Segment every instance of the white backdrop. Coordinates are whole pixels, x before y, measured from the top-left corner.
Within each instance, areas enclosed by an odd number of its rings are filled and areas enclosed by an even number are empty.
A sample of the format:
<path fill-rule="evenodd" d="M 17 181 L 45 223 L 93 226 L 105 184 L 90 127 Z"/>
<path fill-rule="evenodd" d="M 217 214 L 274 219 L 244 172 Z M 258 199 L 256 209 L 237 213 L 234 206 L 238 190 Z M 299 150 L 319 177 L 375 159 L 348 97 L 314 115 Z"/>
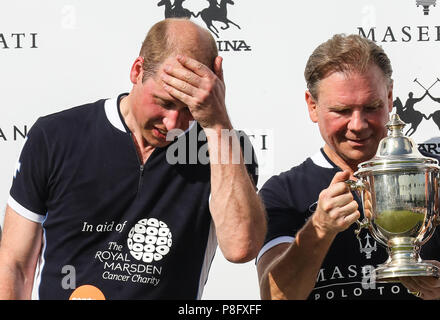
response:
<path fill-rule="evenodd" d="M 391 58 L 394 71 L 394 95 L 405 104 L 411 91 L 416 99 L 423 95 L 426 88 L 434 98 L 440 98 L 440 65 L 436 63 L 440 49 L 440 6 L 428 5 L 437 1 L 395 0 L 338 0 L 292 1 L 288 0 L 266 1 L 235 0 L 228 7 L 227 17 L 241 28 L 231 25 L 226 31 L 219 28 L 224 25 L 218 21 L 212 22 L 219 30 L 217 41 L 224 63 L 228 110 L 234 126 L 254 136 L 253 140 L 260 162 L 260 175 L 259 187 L 272 175 L 288 169 L 316 151 L 322 144 L 317 127 L 309 120 L 304 99 L 305 83 L 303 77 L 304 66 L 309 55 L 316 46 L 336 33 L 360 33 L 382 45 Z M 113 97 L 130 90 L 129 71 L 149 27 L 165 16 L 165 6 L 157 6 L 159 0 L 110 1 L 106 0 L 17 0 L 4 3 L 0 12 L 0 82 L 1 104 L 0 129 L 0 221 L 2 221 L 16 160 L 26 132 L 39 116 L 103 98 Z M 226 262 L 218 249 L 211 271 L 203 299 L 259 299 L 255 262 L 239 265 Z M 427 96 L 414 105 L 415 112 L 406 114 L 406 121 L 414 123 L 416 128 L 411 137 L 425 148 L 435 152 L 439 151 L 439 127 L 434 123 L 439 104 Z M 196 13 L 209 6 L 207 0 L 185 0 L 182 6 Z M 429 11 L 417 6 L 417 2 L 425 2 Z M 199 17 L 192 19 L 204 27 L 206 23 Z"/>

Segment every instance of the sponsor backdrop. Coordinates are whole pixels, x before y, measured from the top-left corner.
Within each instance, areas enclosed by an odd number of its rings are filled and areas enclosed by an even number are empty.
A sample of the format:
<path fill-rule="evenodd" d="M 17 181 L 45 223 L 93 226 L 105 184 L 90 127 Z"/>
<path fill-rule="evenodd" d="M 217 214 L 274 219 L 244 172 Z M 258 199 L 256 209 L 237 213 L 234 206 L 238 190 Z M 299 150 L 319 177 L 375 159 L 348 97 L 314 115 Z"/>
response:
<path fill-rule="evenodd" d="M 129 71 L 147 31 L 156 21 L 168 16 L 190 16 L 192 20 L 210 29 L 215 38 L 224 61 L 228 111 L 235 127 L 245 130 L 251 137 L 260 162 L 260 176 L 259 187 L 271 176 L 298 164 L 307 156 L 314 154 L 322 144 L 317 127 L 309 120 L 304 99 L 305 85 L 303 71 L 308 56 L 317 45 L 335 33 L 356 33 L 372 39 L 385 48 L 392 61 L 394 72 L 394 109 L 408 125 L 405 130 L 422 148 L 436 153 L 440 153 L 440 66 L 437 62 L 440 42 L 440 5 L 434 0 L 374 0 L 298 1 L 280 0 L 271 2 L 243 0 L 132 0 L 128 2 L 96 0 L 18 0 L 5 3 L 0 12 L 0 89 L 1 94 L 0 143 L 1 164 L 0 171 L 0 221 L 2 221 L 12 177 L 19 166 L 16 161 L 27 132 L 38 117 L 70 107 L 104 98 L 109 98 L 130 90 Z M 255 262 L 239 265 L 226 262 L 218 250 L 202 299 L 259 299 Z"/>

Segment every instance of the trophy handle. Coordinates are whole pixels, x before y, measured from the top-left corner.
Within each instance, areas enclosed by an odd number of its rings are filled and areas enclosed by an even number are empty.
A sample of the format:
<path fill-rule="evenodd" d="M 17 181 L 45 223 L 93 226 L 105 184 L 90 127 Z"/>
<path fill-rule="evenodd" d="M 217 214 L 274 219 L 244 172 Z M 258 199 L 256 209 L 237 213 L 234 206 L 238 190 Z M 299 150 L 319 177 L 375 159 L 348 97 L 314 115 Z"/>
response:
<path fill-rule="evenodd" d="M 370 222 L 365 216 L 364 219 L 361 221 L 357 220 L 356 222 L 358 229 L 354 231 L 357 239 L 360 240 L 360 233 L 364 228 L 369 230 Z"/>
<path fill-rule="evenodd" d="M 358 180 L 356 181 L 350 179 L 345 181 L 346 185 L 347 184 L 351 191 L 356 191 L 358 192 L 363 190 L 366 189 L 366 185 L 364 184 L 362 180 Z"/>
<path fill-rule="evenodd" d="M 356 192 L 362 200 L 361 191 L 362 191 L 366 189 L 366 187 L 365 183 L 361 180 L 360 180 L 355 181 L 350 179 L 345 181 L 350 190 Z M 364 217 L 361 221 L 359 220 L 356 221 L 357 226 L 357 230 L 355 230 L 355 234 L 357 239 L 360 239 L 360 233 L 365 227 L 365 229 L 369 229 L 370 223 L 369 219 L 364 215 Z"/>
<path fill-rule="evenodd" d="M 440 179 L 440 172 L 438 172 L 437 175 L 437 181 L 435 191 L 435 201 L 434 208 L 435 208 L 434 212 L 434 216 L 432 220 L 432 224 L 429 227 L 433 229 L 432 230 L 429 235 L 421 240 L 417 239 L 417 245 L 420 247 L 424 245 L 431 238 L 434 233 L 435 229 L 440 226 L 440 210 L 439 205 L 440 197 L 439 199 Z M 423 236 L 425 235 L 425 232 L 422 232 Z M 424 228 L 426 229 L 428 226 Z"/>

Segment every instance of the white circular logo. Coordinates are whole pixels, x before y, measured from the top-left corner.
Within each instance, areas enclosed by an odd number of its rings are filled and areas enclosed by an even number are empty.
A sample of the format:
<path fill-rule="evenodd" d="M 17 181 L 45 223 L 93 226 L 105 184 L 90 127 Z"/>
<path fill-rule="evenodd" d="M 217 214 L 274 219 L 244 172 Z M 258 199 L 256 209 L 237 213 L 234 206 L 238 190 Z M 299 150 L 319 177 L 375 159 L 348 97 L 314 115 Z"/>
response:
<path fill-rule="evenodd" d="M 170 250 L 172 243 L 172 235 L 170 230 L 165 223 L 155 218 L 146 218 L 137 222 L 135 226 L 130 230 L 127 241 L 127 244 L 131 254 L 136 259 L 148 263 L 161 260 Z"/>

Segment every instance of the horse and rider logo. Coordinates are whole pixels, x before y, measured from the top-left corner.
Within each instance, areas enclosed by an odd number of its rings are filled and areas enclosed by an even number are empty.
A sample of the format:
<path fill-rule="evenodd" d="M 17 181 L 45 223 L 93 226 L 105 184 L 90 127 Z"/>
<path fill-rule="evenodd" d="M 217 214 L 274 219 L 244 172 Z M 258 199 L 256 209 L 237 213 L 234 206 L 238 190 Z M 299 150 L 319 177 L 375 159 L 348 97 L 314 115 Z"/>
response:
<path fill-rule="evenodd" d="M 234 5 L 234 1 L 230 0 L 220 0 L 220 3 L 216 0 L 206 0 L 208 6 L 205 7 L 195 13 L 187 8 L 183 7 L 183 3 L 187 0 L 174 0 L 173 4 L 170 0 L 160 0 L 157 5 L 165 7 L 165 18 L 196 18 L 200 17 L 206 25 L 206 26 L 218 39 L 220 31 L 214 24 L 215 21 L 224 25 L 220 26 L 222 30 L 226 30 L 232 25 L 239 29 L 241 29 L 239 25 L 229 19 L 227 7 L 229 5 Z"/>
<path fill-rule="evenodd" d="M 414 134 L 419 126 L 423 119 L 428 120 L 432 119 L 440 130 L 440 110 L 437 110 L 427 116 L 423 113 L 415 109 L 414 106 L 417 102 L 418 103 L 428 96 L 435 102 L 440 103 L 440 98 L 433 97 L 430 93 L 429 90 L 437 84 L 440 80 L 439 77 L 434 81 L 432 85 L 427 88 L 416 78 L 413 81 L 423 88 L 425 92 L 422 96 L 418 97 L 414 97 L 413 92 L 409 92 L 405 103 L 404 105 L 398 96 L 394 101 L 392 106 L 396 108 L 396 112 L 402 120 L 406 123 L 410 125 L 410 127 L 405 133 L 406 136 L 410 136 Z"/>

